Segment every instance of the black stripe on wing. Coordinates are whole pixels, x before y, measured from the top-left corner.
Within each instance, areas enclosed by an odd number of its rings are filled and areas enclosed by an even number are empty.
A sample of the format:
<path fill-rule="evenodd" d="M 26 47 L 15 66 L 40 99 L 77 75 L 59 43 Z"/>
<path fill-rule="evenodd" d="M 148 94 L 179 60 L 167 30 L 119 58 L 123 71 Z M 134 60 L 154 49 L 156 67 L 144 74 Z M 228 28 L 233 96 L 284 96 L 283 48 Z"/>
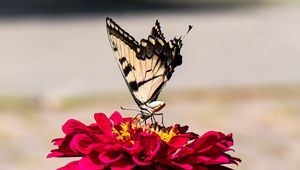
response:
<path fill-rule="evenodd" d="M 138 82 L 137 86 L 138 84 L 138 88 L 139 87 L 145 84 L 146 83 L 147 83 L 154 80 L 155 79 L 160 77 L 164 75 L 158 75 L 153 77 L 152 77 L 146 80 L 139 82 Z"/>
<path fill-rule="evenodd" d="M 139 86 L 136 81 L 132 81 L 128 83 L 130 87 L 133 91 L 138 91 Z"/>
<path fill-rule="evenodd" d="M 106 23 L 107 27 L 108 35 L 114 35 L 118 38 L 119 38 L 125 43 L 132 49 L 136 51 L 136 50 L 139 45 L 137 41 L 128 33 L 118 25 L 110 18 L 107 17 L 106 19 Z M 113 49 L 114 51 L 116 50 L 114 49 Z"/>

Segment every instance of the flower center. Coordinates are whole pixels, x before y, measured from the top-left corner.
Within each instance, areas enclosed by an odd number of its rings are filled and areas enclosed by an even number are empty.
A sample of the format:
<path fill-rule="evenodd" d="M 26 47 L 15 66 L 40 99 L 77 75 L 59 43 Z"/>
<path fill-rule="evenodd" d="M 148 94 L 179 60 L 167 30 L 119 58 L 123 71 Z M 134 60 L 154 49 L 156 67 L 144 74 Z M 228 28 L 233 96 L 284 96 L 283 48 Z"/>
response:
<path fill-rule="evenodd" d="M 121 123 L 119 127 L 117 128 L 118 127 L 113 127 L 112 130 L 113 133 L 117 135 L 117 139 L 120 141 L 124 142 L 131 139 L 131 135 L 128 130 L 129 130 L 128 125 L 125 123 Z M 131 142 L 133 143 L 133 139 Z M 117 130 L 118 129 L 120 130 Z"/>
<path fill-rule="evenodd" d="M 162 140 L 168 143 L 171 139 L 173 137 L 177 135 L 172 131 L 168 132 L 170 133 L 162 132 L 157 132 L 159 133 L 156 132 L 160 137 Z"/>
<path fill-rule="evenodd" d="M 143 132 L 150 134 L 155 134 L 159 136 L 161 140 L 162 140 L 168 143 L 172 138 L 173 137 L 177 135 L 179 133 L 176 133 L 176 129 L 172 128 L 168 128 L 162 127 L 156 124 L 151 124 L 143 125 L 137 124 L 137 123 L 133 121 L 134 122 L 128 122 L 122 123 L 118 125 L 115 125 L 112 129 L 113 134 L 116 134 L 116 138 L 120 141 L 123 142 L 130 141 L 133 145 L 135 136 L 138 136 L 138 133 Z"/>

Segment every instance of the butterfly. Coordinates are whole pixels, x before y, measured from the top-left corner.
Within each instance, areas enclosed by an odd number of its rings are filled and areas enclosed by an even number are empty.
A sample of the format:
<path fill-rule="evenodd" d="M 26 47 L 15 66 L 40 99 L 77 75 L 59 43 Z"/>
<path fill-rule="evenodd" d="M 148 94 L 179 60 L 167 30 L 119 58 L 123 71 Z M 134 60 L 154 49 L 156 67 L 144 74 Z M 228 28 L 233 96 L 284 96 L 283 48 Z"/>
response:
<path fill-rule="evenodd" d="M 125 81 L 133 98 L 141 110 L 142 118 L 146 119 L 152 116 L 159 111 L 165 106 L 165 102 L 157 100 L 157 99 L 161 91 L 171 77 L 176 67 L 182 64 L 182 57 L 180 53 L 182 45 L 182 38 L 175 38 L 167 42 L 161 30 L 160 23 L 156 19 L 155 25 L 152 29 L 150 34 L 147 39 L 141 39 L 139 43 L 128 33 L 118 25 L 110 18 L 106 17 L 106 23 L 108 38 L 120 70 Z M 188 31 L 191 29 L 191 25 Z"/>

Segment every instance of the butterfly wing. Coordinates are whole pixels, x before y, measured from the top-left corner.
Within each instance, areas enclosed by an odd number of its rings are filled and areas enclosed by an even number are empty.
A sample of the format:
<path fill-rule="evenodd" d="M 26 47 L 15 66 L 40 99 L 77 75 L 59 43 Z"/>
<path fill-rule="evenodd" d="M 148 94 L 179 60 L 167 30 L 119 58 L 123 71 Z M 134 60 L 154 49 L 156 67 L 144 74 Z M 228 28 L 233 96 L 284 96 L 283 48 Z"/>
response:
<path fill-rule="evenodd" d="M 109 40 L 119 67 L 127 85 L 134 99 L 139 106 L 156 100 L 160 92 L 166 83 L 170 78 L 176 66 L 181 64 L 181 56 L 179 53 L 182 45 L 180 39 L 176 39 L 172 40 L 167 43 L 161 31 L 158 20 L 152 29 L 151 33 L 147 39 L 142 39 L 139 44 L 136 40 L 119 26 L 111 19 L 107 17 L 106 21 Z"/>

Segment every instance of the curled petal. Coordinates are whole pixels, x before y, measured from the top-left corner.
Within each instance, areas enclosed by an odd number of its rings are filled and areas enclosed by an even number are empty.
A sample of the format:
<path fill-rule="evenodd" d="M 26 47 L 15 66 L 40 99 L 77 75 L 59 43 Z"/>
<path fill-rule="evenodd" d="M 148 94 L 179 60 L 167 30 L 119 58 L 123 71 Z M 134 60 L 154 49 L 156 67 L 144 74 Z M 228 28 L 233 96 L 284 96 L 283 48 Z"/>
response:
<path fill-rule="evenodd" d="M 193 168 L 193 166 L 189 164 L 185 163 L 180 163 L 172 161 L 168 163 L 168 166 L 172 168 L 173 169 L 189 170 L 192 170 Z"/>
<path fill-rule="evenodd" d="M 85 134 L 77 134 L 79 135 L 75 135 L 71 141 L 69 145 L 70 145 L 70 147 L 73 151 L 77 151 L 83 154 L 88 154 L 92 151 L 90 147 L 91 145 L 91 144 L 95 143 L 90 137 Z"/>
<path fill-rule="evenodd" d="M 123 120 L 123 119 L 120 113 L 118 112 L 114 112 L 110 117 L 109 119 L 112 120 L 112 121 L 114 124 L 115 125 L 119 124 L 124 121 Z"/>
<path fill-rule="evenodd" d="M 84 157 L 80 160 L 79 164 L 82 170 L 96 170 L 105 169 L 108 165 L 105 164 L 100 161 L 99 162 L 98 155 L 96 154 L 91 154 L 89 155 Z"/>
<path fill-rule="evenodd" d="M 104 153 L 100 153 L 99 156 L 99 160 L 102 162 L 106 164 L 118 161 L 124 157 L 124 155 L 119 153 L 107 152 L 102 152 Z"/>
<path fill-rule="evenodd" d="M 47 156 L 47 158 L 56 157 L 72 157 L 81 156 L 76 150 L 72 150 L 69 145 L 70 145 L 70 141 L 72 140 L 72 136 L 67 135 L 63 140 L 59 146 L 58 145 L 58 149 L 51 150 L 51 154 L 50 152 Z"/>
<path fill-rule="evenodd" d="M 57 146 L 62 144 L 64 138 L 57 138 L 52 140 L 53 144 Z"/>
<path fill-rule="evenodd" d="M 136 143 L 137 146 L 135 147 L 139 147 L 143 149 L 139 151 L 141 152 L 136 152 L 133 156 L 133 158 L 134 162 L 138 165 L 149 165 L 155 162 L 165 156 L 165 149 L 164 145 L 157 135 L 150 135 L 145 133 L 141 133 L 139 136 L 139 138 Z"/>
<path fill-rule="evenodd" d="M 135 166 L 134 162 L 130 159 L 126 158 L 128 159 L 121 159 L 117 162 L 111 164 L 111 169 L 114 170 L 126 170 L 133 169 Z"/>
<path fill-rule="evenodd" d="M 94 117 L 99 128 L 100 129 L 102 130 L 104 134 L 109 136 L 112 135 L 112 130 L 111 123 L 107 117 L 104 113 L 96 113 L 94 116 Z"/>
<path fill-rule="evenodd" d="M 223 133 L 219 132 L 210 131 L 208 132 L 207 132 L 203 135 L 193 141 L 189 146 L 189 147 L 193 148 L 198 151 L 204 151 L 208 149 L 218 142 L 221 138 L 225 136 Z"/>
<path fill-rule="evenodd" d="M 69 163 L 63 167 L 56 169 L 59 170 L 82 170 L 79 165 L 79 161 L 73 161 Z"/>

